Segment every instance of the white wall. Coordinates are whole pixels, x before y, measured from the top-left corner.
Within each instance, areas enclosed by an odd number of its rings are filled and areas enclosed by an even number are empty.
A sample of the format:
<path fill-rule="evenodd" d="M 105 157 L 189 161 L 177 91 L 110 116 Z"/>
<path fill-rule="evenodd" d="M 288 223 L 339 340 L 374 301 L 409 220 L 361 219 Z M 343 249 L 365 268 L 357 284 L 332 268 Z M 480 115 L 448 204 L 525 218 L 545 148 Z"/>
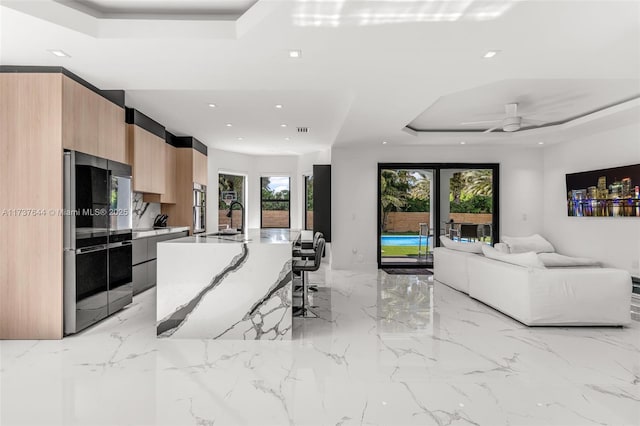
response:
<path fill-rule="evenodd" d="M 544 234 L 554 245 L 558 252 L 569 255 L 589 257 L 601 260 L 607 265 L 627 270 L 635 275 L 640 275 L 638 263 L 640 259 L 640 218 L 590 218 L 568 217 L 566 210 L 566 193 L 565 174 L 640 163 L 640 124 L 632 124 L 574 139 L 544 148 Z"/>
<path fill-rule="evenodd" d="M 332 151 L 332 257 L 333 267 L 337 269 L 377 265 L 377 163 L 382 162 L 431 162 L 500 163 L 500 234 L 518 236 L 542 232 L 543 224 L 542 202 L 543 166 L 543 151 L 541 147 L 527 148 L 494 147 L 486 148 L 467 146 L 444 147 L 410 146 L 398 147 L 383 145 L 373 148 L 344 148 L 334 147 Z"/>
<path fill-rule="evenodd" d="M 255 156 L 230 152 L 216 149 L 208 148 L 208 177 L 207 198 L 208 202 L 207 217 L 207 232 L 216 232 L 218 228 L 218 173 L 226 173 L 246 175 L 247 195 L 248 199 L 245 208 L 246 219 L 248 228 L 260 228 L 260 184 L 259 180 L 261 176 L 291 176 L 291 228 L 296 229 L 301 227 L 301 194 L 297 189 L 301 178 L 298 174 L 299 157 L 293 156 Z"/>

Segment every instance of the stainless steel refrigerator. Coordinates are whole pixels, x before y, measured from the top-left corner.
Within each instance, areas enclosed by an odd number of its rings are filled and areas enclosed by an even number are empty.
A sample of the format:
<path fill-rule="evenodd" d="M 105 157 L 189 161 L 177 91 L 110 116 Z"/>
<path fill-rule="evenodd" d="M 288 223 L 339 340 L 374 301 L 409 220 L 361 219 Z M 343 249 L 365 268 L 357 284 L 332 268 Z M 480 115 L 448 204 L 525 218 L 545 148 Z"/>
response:
<path fill-rule="evenodd" d="M 65 334 L 76 333 L 116 312 L 132 302 L 132 205 L 131 166 L 124 164 L 74 151 L 64 151 L 64 328 Z"/>

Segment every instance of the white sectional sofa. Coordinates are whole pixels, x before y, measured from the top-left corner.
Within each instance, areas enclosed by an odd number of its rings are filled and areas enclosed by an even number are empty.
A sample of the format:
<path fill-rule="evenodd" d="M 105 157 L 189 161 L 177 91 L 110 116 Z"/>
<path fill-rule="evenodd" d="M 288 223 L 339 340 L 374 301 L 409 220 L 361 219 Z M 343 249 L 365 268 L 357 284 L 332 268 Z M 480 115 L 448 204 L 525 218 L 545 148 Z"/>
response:
<path fill-rule="evenodd" d="M 612 326 L 629 324 L 631 320 L 630 312 L 631 298 L 631 278 L 628 272 L 619 269 L 586 267 L 566 268 L 533 268 L 510 264 L 477 255 L 467 259 L 469 273 L 469 295 L 527 325 L 589 326 L 606 325 Z"/>
<path fill-rule="evenodd" d="M 623 270 L 595 267 L 567 267 L 523 266 L 489 258 L 481 254 L 455 250 L 438 246 L 434 251 L 434 279 L 465 293 L 474 298 L 529 326 L 616 326 L 629 324 L 631 320 L 630 311 L 632 286 L 630 274 Z"/>
<path fill-rule="evenodd" d="M 442 247 L 436 247 L 434 250 L 434 279 L 447 285 L 459 291 L 469 294 L 469 282 L 468 259 L 472 257 L 481 257 L 482 255 L 466 252 L 452 250 Z"/>

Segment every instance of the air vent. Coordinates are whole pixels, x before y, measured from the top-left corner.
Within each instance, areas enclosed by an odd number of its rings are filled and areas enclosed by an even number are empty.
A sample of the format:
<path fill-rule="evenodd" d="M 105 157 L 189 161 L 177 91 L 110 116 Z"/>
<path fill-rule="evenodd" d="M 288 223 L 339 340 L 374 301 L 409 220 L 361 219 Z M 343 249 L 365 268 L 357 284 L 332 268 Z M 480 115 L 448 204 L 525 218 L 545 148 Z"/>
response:
<path fill-rule="evenodd" d="M 300 133 L 307 133 L 309 132 L 309 128 L 307 127 L 297 127 L 297 132 Z"/>

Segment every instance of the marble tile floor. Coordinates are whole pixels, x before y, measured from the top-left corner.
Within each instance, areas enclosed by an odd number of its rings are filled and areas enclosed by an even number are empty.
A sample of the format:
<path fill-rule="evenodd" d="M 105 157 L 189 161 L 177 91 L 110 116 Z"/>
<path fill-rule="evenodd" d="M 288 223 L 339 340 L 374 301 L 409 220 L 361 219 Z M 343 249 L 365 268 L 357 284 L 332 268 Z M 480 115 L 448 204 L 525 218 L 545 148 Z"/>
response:
<path fill-rule="evenodd" d="M 320 319 L 295 319 L 293 342 L 247 342 L 164 339 L 155 338 L 155 294 L 153 289 L 140 295 L 129 308 L 83 333 L 60 341 L 0 341 L 0 425 L 420 425 L 640 425 L 640 322 L 626 328 L 528 328 L 482 304 L 425 276 L 395 276 L 380 272 L 331 271 L 324 268 L 310 275 L 312 282 L 322 283 L 313 301 Z"/>

